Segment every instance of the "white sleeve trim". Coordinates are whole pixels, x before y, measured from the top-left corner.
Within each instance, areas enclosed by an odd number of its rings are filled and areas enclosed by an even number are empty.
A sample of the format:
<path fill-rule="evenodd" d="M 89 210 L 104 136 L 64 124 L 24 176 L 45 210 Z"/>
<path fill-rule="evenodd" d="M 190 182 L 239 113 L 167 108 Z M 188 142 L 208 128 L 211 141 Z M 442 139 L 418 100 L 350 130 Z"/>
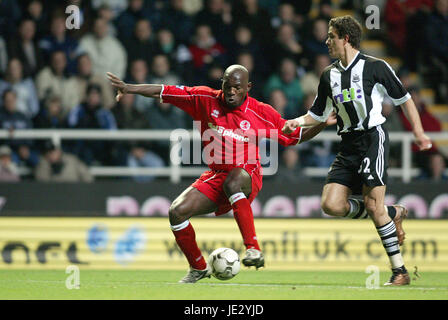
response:
<path fill-rule="evenodd" d="M 395 106 L 401 105 L 402 104 L 410 99 L 411 99 L 411 97 L 410 93 L 407 93 L 406 95 L 401 98 L 397 99 L 395 99 L 389 96 L 390 100 L 391 99 Z"/>
<path fill-rule="evenodd" d="M 319 116 L 310 111 L 308 111 L 308 113 L 311 117 L 317 121 L 322 122 L 326 122 L 327 119 L 325 119 L 325 113 L 323 116 Z M 328 116 L 327 117 L 328 119 Z"/>
<path fill-rule="evenodd" d="M 162 97 L 164 89 L 164 85 L 162 84 L 161 83 L 162 87 L 162 88 L 160 92 L 160 103 L 163 103 L 163 97 Z"/>

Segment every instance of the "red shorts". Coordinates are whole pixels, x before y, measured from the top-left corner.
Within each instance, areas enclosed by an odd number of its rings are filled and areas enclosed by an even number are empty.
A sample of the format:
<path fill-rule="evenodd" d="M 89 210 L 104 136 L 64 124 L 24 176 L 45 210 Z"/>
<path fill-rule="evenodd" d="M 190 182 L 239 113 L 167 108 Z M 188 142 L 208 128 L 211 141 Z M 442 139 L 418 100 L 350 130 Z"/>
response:
<path fill-rule="evenodd" d="M 224 170 L 220 171 L 211 170 L 203 173 L 191 186 L 195 188 L 205 195 L 219 207 L 215 213 L 218 216 L 229 212 L 232 208 L 230 203 L 223 189 L 223 184 L 229 172 Z M 260 164 L 246 164 L 234 167 L 237 168 L 242 168 L 249 173 L 251 177 L 252 187 L 252 191 L 248 199 L 251 204 L 262 187 L 262 171 Z"/>

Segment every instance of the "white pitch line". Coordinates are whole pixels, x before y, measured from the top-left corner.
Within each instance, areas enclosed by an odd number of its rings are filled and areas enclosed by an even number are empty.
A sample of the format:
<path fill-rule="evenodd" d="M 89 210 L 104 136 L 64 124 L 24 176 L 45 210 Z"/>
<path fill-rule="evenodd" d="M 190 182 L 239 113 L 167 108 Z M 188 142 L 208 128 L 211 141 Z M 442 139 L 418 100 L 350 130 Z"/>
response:
<path fill-rule="evenodd" d="M 314 288 L 341 289 L 358 289 L 377 290 L 375 289 L 368 289 L 364 286 L 354 286 L 334 285 L 290 284 L 260 284 L 238 283 L 209 283 L 200 282 L 193 285 L 208 286 L 228 286 L 251 287 L 276 287 L 280 288 L 284 287 L 307 288 Z M 166 285 L 186 285 L 175 282 L 155 282 L 147 281 L 149 282 L 142 281 L 119 283 L 121 282 L 106 282 L 102 281 L 96 282 L 84 282 L 84 285 L 93 286 L 91 287 L 115 286 L 128 287 L 136 285 L 143 286 Z M 409 286 L 397 287 L 389 287 L 381 286 L 377 289 L 387 289 L 391 288 L 395 290 L 444 290 L 448 292 L 448 288 L 422 287 Z M 65 284 L 65 282 L 60 280 L 42 280 L 22 279 L 14 280 L 7 279 L 3 280 L 0 280 L 0 282 L 21 282 L 44 283 L 56 283 Z"/>

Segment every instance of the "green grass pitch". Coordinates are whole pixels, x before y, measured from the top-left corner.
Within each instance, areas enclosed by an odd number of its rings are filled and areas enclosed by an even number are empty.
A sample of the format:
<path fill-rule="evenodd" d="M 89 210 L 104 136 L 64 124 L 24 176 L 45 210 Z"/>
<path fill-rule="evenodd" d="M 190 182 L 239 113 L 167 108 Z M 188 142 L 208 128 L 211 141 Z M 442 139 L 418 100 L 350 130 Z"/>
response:
<path fill-rule="evenodd" d="M 448 273 L 438 272 L 423 272 L 407 287 L 382 287 L 383 283 L 388 280 L 389 272 L 380 272 L 380 289 L 367 289 L 365 285 L 368 274 L 360 272 L 290 271 L 279 271 L 244 269 L 234 278 L 228 281 L 220 281 L 214 278 L 202 280 L 195 284 L 178 284 L 177 281 L 187 272 L 183 271 L 133 271 L 125 270 L 112 271 L 80 270 L 80 289 L 66 289 L 66 280 L 68 276 L 64 270 L 0 270 L 0 299 L 107 299 L 188 300 L 271 300 L 280 299 L 284 300 L 297 299 L 373 299 L 377 300 L 388 299 L 415 299 L 420 300 L 448 299 Z"/>

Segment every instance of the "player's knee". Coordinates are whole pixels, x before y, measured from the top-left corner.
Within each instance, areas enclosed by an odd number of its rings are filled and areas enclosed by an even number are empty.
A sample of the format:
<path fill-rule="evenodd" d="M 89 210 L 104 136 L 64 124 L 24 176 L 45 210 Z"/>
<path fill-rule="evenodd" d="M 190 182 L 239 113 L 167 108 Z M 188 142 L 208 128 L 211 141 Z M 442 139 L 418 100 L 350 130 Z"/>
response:
<path fill-rule="evenodd" d="M 325 214 L 332 216 L 344 216 L 346 213 L 346 209 L 343 203 L 334 199 L 324 198 L 326 199 L 322 199 L 321 206 L 321 207 Z"/>
<path fill-rule="evenodd" d="M 173 225 L 179 224 L 183 222 L 189 218 L 189 212 L 186 207 L 186 206 L 181 203 L 174 203 L 170 206 L 169 211 L 169 215 L 170 223 Z"/>
<path fill-rule="evenodd" d="M 223 185 L 223 189 L 226 195 L 229 197 L 234 194 L 240 192 L 242 192 L 242 184 L 240 180 L 241 179 L 235 178 L 228 179 L 230 178 L 226 179 Z"/>

